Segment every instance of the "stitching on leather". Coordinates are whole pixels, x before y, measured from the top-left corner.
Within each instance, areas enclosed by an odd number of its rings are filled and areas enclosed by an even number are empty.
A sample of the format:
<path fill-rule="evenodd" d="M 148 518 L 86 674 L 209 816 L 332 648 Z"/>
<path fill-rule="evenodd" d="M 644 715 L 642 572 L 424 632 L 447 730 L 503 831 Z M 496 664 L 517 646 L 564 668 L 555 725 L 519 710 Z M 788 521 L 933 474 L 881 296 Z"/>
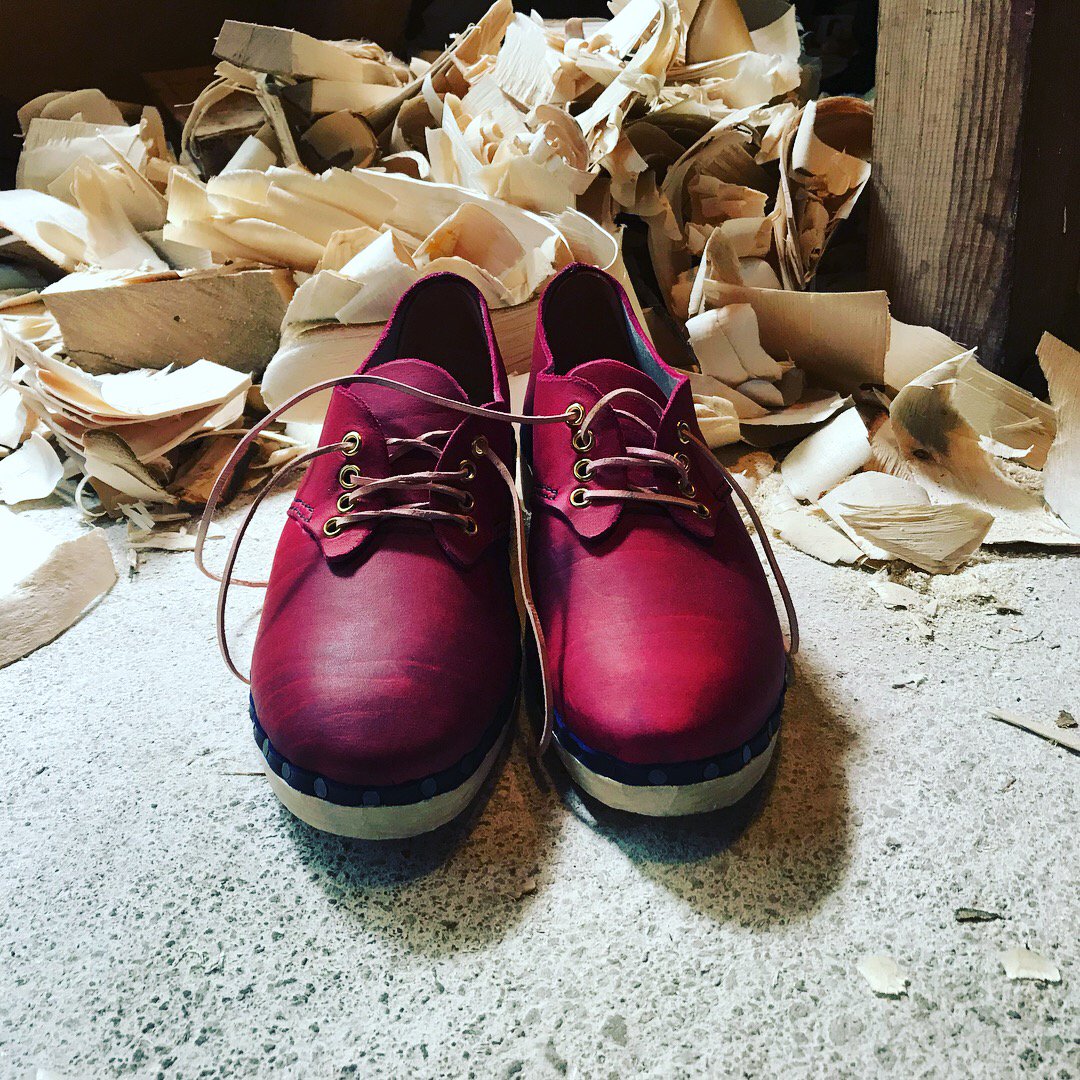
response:
<path fill-rule="evenodd" d="M 308 522 L 314 513 L 314 508 L 297 497 L 290 506 L 289 513 L 294 514 L 297 519 L 304 522 Z M 299 507 L 302 507 L 307 513 L 302 513 Z"/>
<path fill-rule="evenodd" d="M 534 487 L 540 491 L 549 498 L 553 499 L 557 497 L 559 489 L 534 481 Z"/>

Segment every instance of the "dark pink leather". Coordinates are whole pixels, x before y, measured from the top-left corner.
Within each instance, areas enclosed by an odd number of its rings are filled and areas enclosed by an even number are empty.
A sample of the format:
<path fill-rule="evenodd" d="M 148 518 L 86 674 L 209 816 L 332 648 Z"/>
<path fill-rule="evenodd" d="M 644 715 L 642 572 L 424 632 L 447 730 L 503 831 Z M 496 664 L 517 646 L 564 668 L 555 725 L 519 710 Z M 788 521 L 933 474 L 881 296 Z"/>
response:
<path fill-rule="evenodd" d="M 251 689 L 258 720 L 278 752 L 294 764 L 343 783 L 385 785 L 409 782 L 448 768 L 476 747 L 516 685 L 519 663 L 519 628 L 509 561 L 511 497 L 488 457 L 471 455 L 472 441 L 482 434 L 503 461 L 513 461 L 514 443 L 509 423 L 470 417 L 377 386 L 355 384 L 334 390 L 319 445 L 335 444 L 349 430 L 362 434 L 361 451 L 353 458 L 336 451 L 314 460 L 289 511 L 272 568 L 252 663 Z M 499 412 L 508 409 L 506 377 L 481 296 L 471 285 L 451 275 L 435 275 L 418 283 L 403 297 L 383 339 L 360 369 Z M 424 470 L 457 470 L 464 459 L 472 460 L 477 475 L 464 486 L 475 498 L 476 534 L 470 535 L 454 524 L 381 519 L 373 525 L 353 525 L 331 539 L 323 534 L 324 521 L 337 514 L 341 466 L 354 463 L 366 478 Z M 435 429 L 452 431 L 439 458 L 414 450 L 389 465 L 386 439 L 418 437 Z M 372 494 L 358 510 L 402 501 L 403 496 Z M 433 494 L 428 502 L 439 509 L 460 510 L 448 496 Z"/>
<path fill-rule="evenodd" d="M 529 563 L 535 596 L 547 642 L 556 711 L 571 731 L 588 746 L 630 764 L 662 764 L 700 759 L 737 748 L 766 723 L 781 699 L 786 667 L 782 634 L 765 574 L 724 481 L 689 453 L 697 499 L 712 512 L 705 520 L 682 508 L 598 503 L 575 509 L 568 501 L 573 488 L 616 488 L 647 483 L 668 494 L 678 494 L 677 477 L 636 468 L 582 482 L 571 472 L 578 457 L 618 456 L 628 445 L 645 446 L 640 427 L 604 407 L 592 424 L 597 444 L 583 456 L 571 446 L 571 428 L 555 424 L 528 431 L 524 450 L 532 471 Z M 644 336 L 620 285 L 592 267 L 572 266 L 551 282 L 541 302 L 526 412 L 554 414 L 579 401 L 587 411 L 604 393 L 624 385 L 643 390 L 665 407 L 650 448 L 673 454 L 688 449 L 677 437 L 680 421 L 699 435 L 688 380 L 661 360 Z M 616 408 L 629 412 L 648 407 L 631 399 L 615 399 Z"/>

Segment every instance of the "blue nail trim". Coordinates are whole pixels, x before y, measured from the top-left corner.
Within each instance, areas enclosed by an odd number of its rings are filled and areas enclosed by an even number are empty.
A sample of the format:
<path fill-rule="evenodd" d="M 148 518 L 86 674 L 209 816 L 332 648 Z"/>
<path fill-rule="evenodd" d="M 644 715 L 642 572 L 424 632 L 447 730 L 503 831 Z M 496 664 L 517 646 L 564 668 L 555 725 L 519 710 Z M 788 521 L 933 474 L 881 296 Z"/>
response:
<path fill-rule="evenodd" d="M 293 789 L 337 805 L 348 806 L 403 806 L 421 802 L 459 787 L 471 777 L 495 744 L 513 714 L 517 698 L 516 685 L 509 697 L 499 708 L 495 719 L 485 731 L 478 745 L 457 762 L 440 772 L 401 784 L 380 786 L 347 784 L 316 774 L 288 761 L 276 750 L 260 724 L 253 701 L 249 697 L 249 707 L 255 741 L 270 768 Z"/>
<path fill-rule="evenodd" d="M 554 734 L 561 747 L 593 772 L 610 778 L 626 785 L 648 787 L 658 785 L 683 786 L 732 775 L 740 771 L 767 749 L 774 735 L 780 730 L 784 696 L 783 692 L 773 713 L 752 737 L 744 744 L 726 753 L 698 760 L 675 763 L 639 764 L 626 763 L 610 755 L 587 746 L 569 728 L 557 710 L 554 714 Z"/>

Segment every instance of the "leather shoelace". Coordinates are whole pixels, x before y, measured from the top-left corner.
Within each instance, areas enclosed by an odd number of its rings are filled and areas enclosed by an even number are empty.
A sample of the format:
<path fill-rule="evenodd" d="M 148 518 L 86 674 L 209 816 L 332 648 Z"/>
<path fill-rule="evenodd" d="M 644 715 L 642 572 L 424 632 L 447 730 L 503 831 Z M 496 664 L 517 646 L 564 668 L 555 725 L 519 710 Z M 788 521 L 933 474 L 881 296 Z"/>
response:
<path fill-rule="evenodd" d="M 274 472 L 255 496 L 234 537 L 220 575 L 207 567 L 204 558 L 205 542 L 218 505 L 232 475 L 251 443 L 285 412 L 315 393 L 356 383 L 376 385 L 468 415 L 524 425 L 567 423 L 574 427 L 579 414 L 570 410 L 562 414 L 538 416 L 496 411 L 450 399 L 374 374 L 354 374 L 325 380 L 298 393 L 257 422 L 238 443 L 214 483 L 197 530 L 194 552 L 197 568 L 219 584 L 216 618 L 217 641 L 228 669 L 247 685 L 251 679 L 237 668 L 229 649 L 225 621 L 229 585 L 266 588 L 267 582 L 232 578 L 243 539 L 263 499 L 297 469 L 324 455 L 349 449 L 344 440 L 303 453 Z M 468 506 L 467 494 L 456 485 L 465 479 L 463 472 L 434 470 L 377 478 L 357 477 L 355 485 L 347 491 L 349 509 L 339 502 L 339 528 L 388 518 L 451 522 L 468 529 L 469 515 L 436 509 L 416 501 L 361 510 L 350 508 L 362 499 L 380 492 L 439 492 Z M 519 588 L 538 653 L 544 703 L 543 724 L 538 746 L 540 755 L 546 750 L 553 733 L 552 699 L 546 644 L 532 594 L 526 559 L 527 548 L 524 506 L 512 471 L 491 449 L 486 437 L 476 438 L 472 449 L 478 457 L 488 457 L 510 491 L 515 523 L 515 551 Z M 798 628 L 793 602 L 759 517 L 742 488 L 712 454 L 706 444 L 686 430 L 679 429 L 720 474 L 745 507 L 755 527 L 784 602 L 791 633 L 789 656 L 798 650 Z M 677 457 L 643 447 L 629 447 L 624 456 L 597 459 L 590 464 L 594 471 L 617 465 L 674 468 L 685 481 L 689 466 Z M 591 489 L 588 498 L 698 506 L 689 498 L 683 498 L 636 487 L 627 489 Z M 439 455 L 441 442 L 450 432 L 436 431 L 412 439 L 387 439 L 390 462 L 415 449 Z M 627 387 L 605 394 L 576 426 L 586 434 L 595 415 L 620 395 L 636 395 L 660 409 L 648 396 Z M 613 409 L 621 417 L 635 421 L 655 437 L 654 429 L 634 414 Z"/>
<path fill-rule="evenodd" d="M 678 496 L 637 485 L 621 489 L 592 488 L 583 490 L 582 503 L 598 501 L 615 502 L 633 502 L 670 505 L 689 510 L 699 516 L 708 516 L 708 507 L 692 498 L 696 490 L 690 480 L 690 460 L 685 454 L 670 454 L 647 447 L 628 445 L 623 455 L 589 459 L 588 470 L 582 476 L 586 479 L 611 467 L 633 468 L 650 467 L 672 471 L 678 476 L 680 490 L 685 494 Z M 797 653 L 799 646 L 798 621 L 793 601 L 762 522 L 747 494 L 731 474 L 716 458 L 706 443 L 697 437 L 685 423 L 679 425 L 679 439 L 683 444 L 696 449 L 705 464 L 719 474 L 744 507 L 761 542 L 765 555 L 783 602 L 791 637 L 787 647 L 789 657 Z M 638 415 L 613 407 L 614 399 L 627 396 L 646 403 L 660 420 L 663 414 L 662 406 L 648 395 L 634 388 L 618 388 L 603 395 L 582 418 L 577 430 L 575 446 L 592 445 L 590 425 L 603 408 L 610 407 L 619 419 L 635 423 L 643 429 L 649 442 L 655 442 L 657 433 L 655 428 Z"/>
<path fill-rule="evenodd" d="M 475 531 L 475 521 L 465 513 L 455 513 L 431 507 L 422 501 L 361 510 L 352 509 L 361 501 L 378 493 L 413 492 L 437 493 L 457 501 L 464 511 L 472 507 L 472 495 L 456 485 L 469 481 L 472 474 L 463 468 L 455 471 L 422 471 L 398 474 L 383 478 L 368 478 L 356 474 L 338 502 L 339 514 L 327 521 L 328 535 L 333 535 L 352 525 L 389 517 L 451 523 L 470 531 Z M 453 432 L 445 430 L 427 432 L 416 438 L 388 438 L 386 444 L 390 464 L 411 451 L 421 451 L 438 457 L 442 451 L 441 445 Z"/>

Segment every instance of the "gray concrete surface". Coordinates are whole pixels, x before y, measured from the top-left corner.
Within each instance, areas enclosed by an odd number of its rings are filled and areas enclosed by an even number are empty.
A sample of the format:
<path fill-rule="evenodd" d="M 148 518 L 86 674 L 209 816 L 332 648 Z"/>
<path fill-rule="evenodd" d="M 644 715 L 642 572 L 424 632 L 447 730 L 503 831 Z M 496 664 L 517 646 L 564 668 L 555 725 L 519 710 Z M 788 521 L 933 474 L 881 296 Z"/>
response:
<path fill-rule="evenodd" d="M 153 554 L 64 636 L 0 674 L 4 763 L 0 937 L 0 1076 L 297 1077 L 1035 1076 L 1063 1078 L 1078 1075 L 1076 756 L 985 717 L 992 705 L 1048 719 L 1080 705 L 1079 557 L 987 559 L 951 579 L 907 578 L 941 602 L 927 641 L 904 611 L 885 610 L 863 571 L 827 567 L 786 549 L 781 555 L 803 615 L 805 642 L 778 758 L 760 794 L 729 813 L 698 821 L 650 824 L 602 812 L 531 772 L 519 743 L 468 820 L 433 837 L 380 847 L 321 837 L 288 817 L 261 776 L 245 713 L 245 689 L 226 674 L 212 642 L 213 590 L 184 554 Z M 889 953 L 911 976 L 906 998 L 877 999 L 855 969 L 860 956 Z M 1061 985 L 1007 981 L 996 954 L 1026 944 L 1060 966 Z M 958 925 L 953 913 L 961 905 L 1000 911 L 1001 922 Z M 267 524 L 247 566 L 267 559 L 274 528 Z M 69 510 L 33 512 L 74 530 Z M 124 538 L 109 529 L 120 561 Z M 921 686 L 893 687 L 921 673 Z"/>

